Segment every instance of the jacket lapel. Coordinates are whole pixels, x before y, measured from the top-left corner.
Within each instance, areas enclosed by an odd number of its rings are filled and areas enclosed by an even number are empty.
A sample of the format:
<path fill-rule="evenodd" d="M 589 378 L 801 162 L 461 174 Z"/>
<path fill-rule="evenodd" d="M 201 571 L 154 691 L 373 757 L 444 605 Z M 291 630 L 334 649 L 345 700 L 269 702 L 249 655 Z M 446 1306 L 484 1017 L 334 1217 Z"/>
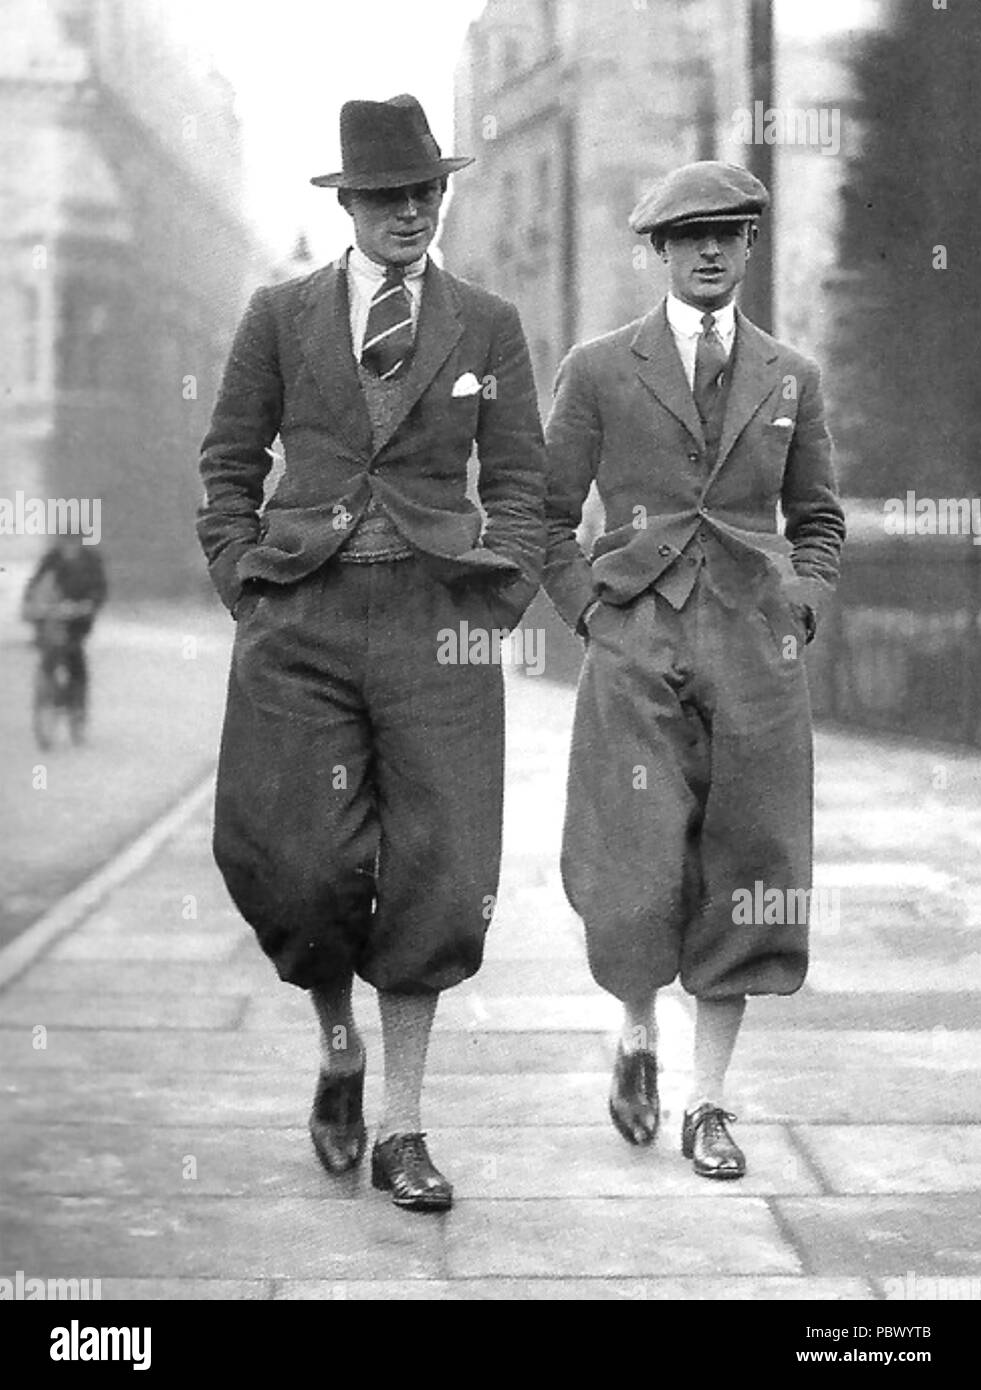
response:
<path fill-rule="evenodd" d="M 779 386 L 779 377 L 772 365 L 778 358 L 778 353 L 772 341 L 737 309 L 732 382 L 728 398 L 717 460 L 712 478 L 718 473 L 741 433 L 764 401 Z"/>
<path fill-rule="evenodd" d="M 663 301 L 642 320 L 631 346 L 637 359 L 636 368 L 641 379 L 667 409 L 685 425 L 695 442 L 701 446 L 704 442 L 704 436 L 692 393 L 666 315 L 666 301 Z"/>
<path fill-rule="evenodd" d="M 357 453 L 370 455 L 372 434 L 370 421 L 357 374 L 351 340 L 346 260 L 343 256 L 312 278 L 305 290 L 297 326 L 304 355 L 326 401 L 335 430 Z"/>

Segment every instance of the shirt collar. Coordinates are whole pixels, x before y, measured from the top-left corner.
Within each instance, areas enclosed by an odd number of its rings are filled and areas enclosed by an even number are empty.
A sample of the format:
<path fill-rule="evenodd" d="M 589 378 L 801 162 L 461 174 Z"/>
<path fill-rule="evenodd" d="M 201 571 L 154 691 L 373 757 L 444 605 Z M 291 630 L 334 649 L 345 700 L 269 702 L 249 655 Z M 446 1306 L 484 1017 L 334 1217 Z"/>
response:
<path fill-rule="evenodd" d="M 686 303 L 669 291 L 666 310 L 669 324 L 674 331 L 682 336 L 695 337 L 702 333 L 702 318 L 705 311 Z M 734 314 L 734 302 L 730 301 L 727 305 L 717 310 L 708 311 L 714 313 L 716 330 L 723 340 L 734 332 L 735 325 Z"/>
<path fill-rule="evenodd" d="M 349 248 L 347 262 L 349 270 L 359 277 L 379 284 L 383 282 L 387 273 L 387 267 L 371 259 L 356 245 Z M 416 280 L 424 274 L 429 256 L 426 254 L 403 268 L 406 280 Z"/>

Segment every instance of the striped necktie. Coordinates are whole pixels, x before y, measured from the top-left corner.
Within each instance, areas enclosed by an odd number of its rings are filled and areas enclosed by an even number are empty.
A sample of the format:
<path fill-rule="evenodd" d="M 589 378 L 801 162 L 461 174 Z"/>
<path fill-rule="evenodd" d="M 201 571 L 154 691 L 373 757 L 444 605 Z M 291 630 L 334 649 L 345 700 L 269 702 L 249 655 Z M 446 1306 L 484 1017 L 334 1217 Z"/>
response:
<path fill-rule="evenodd" d="M 383 282 L 371 301 L 361 354 L 361 363 L 382 380 L 390 380 L 396 376 L 411 354 L 413 343 L 413 329 L 410 293 L 405 283 L 404 271 L 397 267 L 389 267 Z"/>
<path fill-rule="evenodd" d="M 721 339 L 716 329 L 714 314 L 707 313 L 702 316 L 702 331 L 697 342 L 693 390 L 696 406 L 703 424 L 709 419 L 724 381 L 724 371 L 728 358 Z"/>

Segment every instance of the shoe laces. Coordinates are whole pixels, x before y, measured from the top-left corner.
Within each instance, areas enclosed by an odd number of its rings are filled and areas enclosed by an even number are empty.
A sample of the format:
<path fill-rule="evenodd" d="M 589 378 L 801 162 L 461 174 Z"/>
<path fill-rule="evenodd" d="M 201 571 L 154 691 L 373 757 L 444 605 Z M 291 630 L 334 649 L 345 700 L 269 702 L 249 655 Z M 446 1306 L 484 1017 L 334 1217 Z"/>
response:
<path fill-rule="evenodd" d="M 403 1161 L 409 1160 L 418 1163 L 430 1163 L 429 1157 L 425 1145 L 425 1132 L 414 1132 L 399 1135 L 399 1149 Z"/>
<path fill-rule="evenodd" d="M 726 1111 L 720 1107 L 709 1107 L 695 1123 L 695 1129 L 704 1126 L 709 1136 L 713 1138 L 721 1136 L 731 1139 L 726 1128 L 726 1122 L 735 1122 L 737 1118 L 735 1114 Z"/>

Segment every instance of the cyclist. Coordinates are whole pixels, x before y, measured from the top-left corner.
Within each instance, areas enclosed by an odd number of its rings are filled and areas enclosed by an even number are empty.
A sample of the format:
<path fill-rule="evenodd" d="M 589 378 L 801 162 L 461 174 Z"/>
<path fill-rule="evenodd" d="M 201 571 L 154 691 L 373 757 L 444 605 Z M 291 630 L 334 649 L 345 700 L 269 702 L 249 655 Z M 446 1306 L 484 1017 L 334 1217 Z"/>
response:
<path fill-rule="evenodd" d="M 85 545 L 80 534 L 69 533 L 56 537 L 40 561 L 26 588 L 23 603 L 24 619 L 35 624 L 35 640 L 41 651 L 44 663 L 46 643 L 44 633 L 46 619 L 64 618 L 64 655 L 77 708 L 85 710 L 88 676 L 84 645 L 107 594 L 107 584 L 103 562 L 95 546 Z"/>

